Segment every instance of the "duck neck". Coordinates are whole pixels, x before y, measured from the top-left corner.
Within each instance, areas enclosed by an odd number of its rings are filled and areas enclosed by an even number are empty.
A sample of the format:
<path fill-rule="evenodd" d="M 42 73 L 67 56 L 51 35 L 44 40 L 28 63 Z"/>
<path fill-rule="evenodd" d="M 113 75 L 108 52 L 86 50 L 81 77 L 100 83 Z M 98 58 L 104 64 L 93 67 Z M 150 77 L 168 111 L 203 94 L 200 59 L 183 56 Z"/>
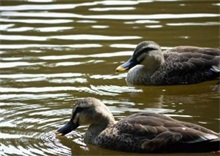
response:
<path fill-rule="evenodd" d="M 151 72 L 150 72 L 146 69 L 145 68 L 143 65 L 136 65 L 136 66 L 129 70 L 128 74 L 127 75 L 126 80 L 128 85 L 143 85 L 144 83 L 148 83 L 150 82 L 150 78 L 152 74 Z"/>
<path fill-rule="evenodd" d="M 92 143 L 95 138 L 104 130 L 110 125 L 114 124 L 115 122 L 114 117 L 113 119 L 113 115 L 112 118 L 110 118 L 106 120 L 102 120 L 97 123 L 92 124 L 89 126 L 87 131 L 86 132 L 84 140 L 87 143 Z"/>
<path fill-rule="evenodd" d="M 145 72 L 146 72 L 150 75 L 152 75 L 165 61 L 163 53 L 160 51 L 151 51 L 150 53 L 149 51 L 148 57 L 141 63 L 144 67 Z"/>
<path fill-rule="evenodd" d="M 151 57 L 151 53 L 141 64 L 135 66 L 129 70 L 128 74 L 126 79 L 128 84 L 133 85 L 141 85 L 145 84 L 146 85 L 150 85 L 151 83 L 151 77 L 154 73 L 165 61 L 163 54 L 160 52 L 156 52 L 158 53 L 154 53 Z"/>

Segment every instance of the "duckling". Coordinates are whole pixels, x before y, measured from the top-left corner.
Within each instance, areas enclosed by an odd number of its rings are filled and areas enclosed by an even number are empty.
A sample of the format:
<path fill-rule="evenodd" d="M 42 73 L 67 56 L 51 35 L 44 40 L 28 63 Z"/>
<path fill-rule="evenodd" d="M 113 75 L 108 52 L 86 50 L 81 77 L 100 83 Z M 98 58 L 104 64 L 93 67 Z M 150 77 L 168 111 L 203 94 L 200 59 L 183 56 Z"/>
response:
<path fill-rule="evenodd" d="M 170 49 L 166 51 L 162 52 L 160 46 L 156 43 L 152 41 L 144 41 L 139 43 L 135 49 L 133 54 L 129 60 L 116 68 L 116 72 L 123 72 L 129 70 L 127 76 L 126 80 L 129 85 L 180 85 L 193 84 L 202 82 L 216 79 L 219 76 L 219 72 L 215 72 L 214 70 L 211 70 L 212 66 L 220 66 L 220 49 L 206 48 L 197 47 L 189 46 L 181 46 Z"/>
<path fill-rule="evenodd" d="M 126 117 L 120 121 L 116 122 L 112 114 L 109 110 L 106 105 L 99 100 L 91 97 L 88 97 L 83 99 L 78 100 L 73 107 L 71 119 L 62 127 L 57 130 L 57 135 L 64 135 L 74 130 L 81 125 L 89 125 L 89 126 L 85 134 L 85 143 L 91 144 L 102 147 L 110 149 L 123 151 L 130 152 L 155 153 L 176 152 L 203 152 L 220 151 L 220 139 L 219 134 L 213 131 L 198 125 L 191 123 L 187 122 L 179 121 L 170 117 L 160 114 L 152 113 L 137 113 Z"/>

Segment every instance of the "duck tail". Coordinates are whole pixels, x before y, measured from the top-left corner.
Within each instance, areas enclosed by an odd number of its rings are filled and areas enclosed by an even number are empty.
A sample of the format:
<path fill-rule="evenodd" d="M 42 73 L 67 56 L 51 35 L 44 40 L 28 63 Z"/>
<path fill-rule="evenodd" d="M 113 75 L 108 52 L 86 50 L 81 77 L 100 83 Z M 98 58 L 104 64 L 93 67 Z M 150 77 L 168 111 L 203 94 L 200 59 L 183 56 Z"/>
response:
<path fill-rule="evenodd" d="M 219 138 L 212 140 L 208 143 L 207 144 L 207 149 L 211 151 L 220 151 L 220 138 Z"/>
<path fill-rule="evenodd" d="M 218 73 L 220 73 L 220 65 L 218 66 L 213 65 L 211 68 L 212 71 Z"/>
<path fill-rule="evenodd" d="M 200 142 L 192 143 L 181 143 L 173 147 L 172 148 L 172 149 L 175 148 L 174 153 L 175 151 L 178 152 L 193 152 L 191 153 L 197 152 L 195 153 L 200 152 L 218 152 L 216 153 L 220 152 L 220 138 L 216 138 L 218 139 L 209 140 Z"/>

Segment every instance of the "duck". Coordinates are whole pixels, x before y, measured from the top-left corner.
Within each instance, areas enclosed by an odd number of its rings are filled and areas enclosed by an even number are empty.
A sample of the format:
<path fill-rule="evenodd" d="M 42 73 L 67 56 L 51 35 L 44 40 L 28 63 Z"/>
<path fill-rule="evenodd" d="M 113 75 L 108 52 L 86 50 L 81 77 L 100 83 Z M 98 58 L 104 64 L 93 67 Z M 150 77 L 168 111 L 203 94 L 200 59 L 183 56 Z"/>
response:
<path fill-rule="evenodd" d="M 128 85 L 183 85 L 200 83 L 206 81 L 214 80 L 219 77 L 219 73 L 212 69 L 213 66 L 220 66 L 220 49 L 216 48 L 209 48 L 190 46 L 179 46 L 166 50 L 162 52 L 161 47 L 156 42 L 152 41 L 144 41 L 139 43 L 134 50 L 133 55 L 124 63 L 116 68 L 116 72 L 123 72 L 128 71 L 126 81 Z"/>
<path fill-rule="evenodd" d="M 88 125 L 84 138 L 85 143 L 113 150 L 128 152 L 147 153 L 162 153 L 185 152 L 211 152 L 220 151 L 220 139 L 219 134 L 211 130 L 196 124 L 177 120 L 166 115 L 149 112 L 141 113 L 136 113 L 126 117 L 118 121 L 115 120 L 114 117 L 106 105 L 99 100 L 93 97 L 86 97 L 77 101 L 73 107 L 70 119 L 65 125 L 60 127 L 55 133 L 59 136 L 63 136 L 74 130 L 79 126 Z"/>

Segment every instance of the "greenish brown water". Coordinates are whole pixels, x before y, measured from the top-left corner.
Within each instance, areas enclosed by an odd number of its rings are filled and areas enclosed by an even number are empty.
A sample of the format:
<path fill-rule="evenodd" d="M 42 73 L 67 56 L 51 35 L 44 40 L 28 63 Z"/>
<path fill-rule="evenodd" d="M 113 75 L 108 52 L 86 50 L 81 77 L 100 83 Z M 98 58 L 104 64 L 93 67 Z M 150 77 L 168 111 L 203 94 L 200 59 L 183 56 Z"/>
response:
<path fill-rule="evenodd" d="M 166 114 L 178 119 L 195 123 L 219 132 L 219 93 L 211 91 L 216 82 L 207 82 L 199 84 L 184 86 L 155 86 L 137 87 L 127 86 L 125 81 L 126 73 L 122 74 L 115 73 L 115 68 L 128 59 L 136 45 L 143 40 L 152 40 L 160 44 L 164 49 L 180 45 L 189 45 L 219 48 L 219 10 L 220 2 L 216 0 L 170 0 L 106 1 L 39 0 L 0 0 L 0 155 L 127 155 L 127 153 L 104 149 L 90 145 L 86 145 L 83 141 L 83 137 L 86 127 L 81 127 L 76 131 L 71 133 L 65 137 L 56 137 L 54 131 L 66 122 L 70 118 L 72 104 L 79 98 L 90 96 L 98 98 L 104 102 L 118 119 L 136 112 L 149 111 Z M 187 154 L 192 156 L 209 155 L 214 154 Z M 185 154 L 172 154 L 180 156 Z"/>

